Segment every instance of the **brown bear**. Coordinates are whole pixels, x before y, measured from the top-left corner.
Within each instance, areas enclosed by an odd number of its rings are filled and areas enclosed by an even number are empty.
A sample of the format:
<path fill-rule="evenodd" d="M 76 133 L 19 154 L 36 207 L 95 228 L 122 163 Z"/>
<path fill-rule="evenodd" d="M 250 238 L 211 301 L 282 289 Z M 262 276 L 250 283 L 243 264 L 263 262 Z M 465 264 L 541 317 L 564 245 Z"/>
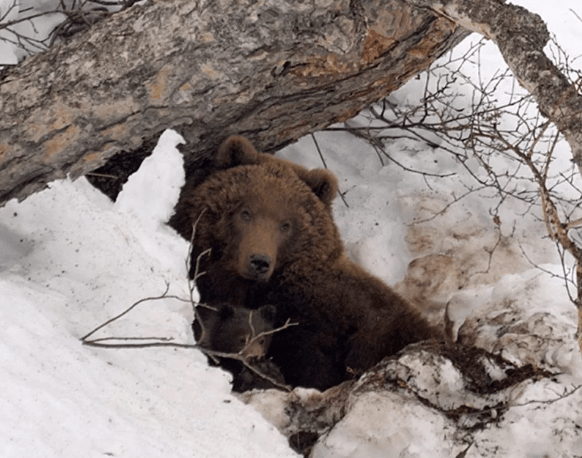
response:
<path fill-rule="evenodd" d="M 201 302 L 210 305 L 225 303 L 255 308 L 268 303 L 263 300 L 264 287 L 278 262 L 292 263 L 294 258 L 318 254 L 312 250 L 301 255 L 302 247 L 296 243 L 298 237 L 290 231 L 299 225 L 318 227 L 321 231 L 316 235 L 303 233 L 303 245 L 330 244 L 329 250 L 324 248 L 318 251 L 341 253 L 343 249 L 339 234 L 331 216 L 331 204 L 337 192 L 337 180 L 331 172 L 321 169 L 309 170 L 300 165 L 259 152 L 243 137 L 233 136 L 221 145 L 215 157 L 215 164 L 204 181 L 198 177 L 186 183 L 169 224 L 187 240 L 193 240 L 190 267 L 190 278 L 194 278 L 195 271 L 204 272 L 197 280 L 196 285 L 201 296 Z M 270 208 L 279 213 L 273 217 L 267 214 Z M 300 205 L 302 197 L 308 199 L 309 205 Z M 293 238 L 294 246 L 285 254 L 286 249 Z M 271 194 L 271 185 L 276 194 Z M 210 248 L 212 252 L 203 255 Z M 275 191 L 282 187 L 282 192 Z"/>
<path fill-rule="evenodd" d="M 276 328 L 290 320 L 298 325 L 274 333 L 268 355 L 280 369 L 286 382 L 290 385 L 326 389 L 365 371 L 386 356 L 394 354 L 410 343 L 432 337 L 433 330 L 416 310 L 381 281 L 348 259 L 332 215 L 331 203 L 337 192 L 337 179 L 328 170 L 312 170 L 256 151 L 245 138 L 230 137 L 218 150 L 216 158 L 217 170 L 200 182 L 185 187 L 170 223 L 186 239 L 192 240 L 191 276 L 198 272 L 197 285 L 203 302 L 211 305 L 224 302 L 253 309 L 269 304 L 276 306 Z"/>
<path fill-rule="evenodd" d="M 268 360 L 264 359 L 270 344 L 276 315 L 276 311 L 273 306 L 265 305 L 256 310 L 252 310 L 241 307 L 234 307 L 228 304 L 220 304 L 210 307 L 200 305 L 196 307 L 196 318 L 192 325 L 195 338 L 198 344 L 204 349 L 225 354 L 237 355 L 246 361 L 255 371 L 246 366 L 239 360 L 234 358 L 215 355 L 209 355 L 208 360 L 211 365 L 217 365 L 230 372 L 233 376 L 233 391 L 240 392 L 255 388 L 276 388 L 284 385 L 284 380 L 277 367 Z"/>

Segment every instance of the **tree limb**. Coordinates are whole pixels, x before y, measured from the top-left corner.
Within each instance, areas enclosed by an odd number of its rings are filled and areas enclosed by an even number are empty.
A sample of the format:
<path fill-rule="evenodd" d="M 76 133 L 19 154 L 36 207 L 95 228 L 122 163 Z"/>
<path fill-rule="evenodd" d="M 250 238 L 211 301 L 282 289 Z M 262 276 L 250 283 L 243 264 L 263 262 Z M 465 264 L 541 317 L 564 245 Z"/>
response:
<path fill-rule="evenodd" d="M 412 76 L 428 68 L 434 60 L 465 37 L 469 32 L 425 9 L 412 8 L 406 0 L 375 0 L 241 1 L 169 0 L 132 6 L 97 23 L 46 52 L 26 59 L 23 63 L 2 73 L 0 82 L 0 206 L 12 197 L 21 199 L 45 186 L 49 181 L 70 175 L 73 179 L 99 167 L 116 153 L 133 151 L 168 128 L 174 128 L 187 140 L 186 163 L 189 167 L 197 157 L 209 157 L 222 139 L 233 133 L 244 134 L 263 151 L 273 151 L 309 133 L 347 119 L 404 84 Z"/>

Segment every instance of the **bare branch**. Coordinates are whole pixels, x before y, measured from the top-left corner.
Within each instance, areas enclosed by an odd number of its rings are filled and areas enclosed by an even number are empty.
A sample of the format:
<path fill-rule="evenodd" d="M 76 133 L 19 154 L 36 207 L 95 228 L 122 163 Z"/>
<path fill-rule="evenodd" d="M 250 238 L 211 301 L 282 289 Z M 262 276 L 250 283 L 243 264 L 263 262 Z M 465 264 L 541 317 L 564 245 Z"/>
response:
<path fill-rule="evenodd" d="M 117 343 L 119 344 L 106 344 L 102 343 L 102 339 L 97 339 L 93 340 L 88 340 L 82 341 L 82 344 L 88 346 L 101 348 L 120 349 L 138 349 L 156 347 L 168 347 L 194 349 L 202 350 L 203 349 L 196 344 L 185 344 L 170 342 L 152 342 L 125 344 Z M 139 338 L 127 338 L 119 337 L 110 339 L 115 340 L 130 340 L 141 339 Z M 159 338 L 149 338 L 153 340 L 159 340 Z M 147 340 L 147 337 L 142 339 Z"/>
<path fill-rule="evenodd" d="M 444 16 L 469 30 L 482 34 L 495 42 L 508 65 L 517 79 L 534 97 L 541 113 L 548 117 L 565 137 L 571 147 L 573 160 L 582 175 L 582 98 L 576 87 L 544 53 L 544 48 L 550 38 L 545 24 L 540 17 L 519 6 L 494 0 L 473 1 L 461 0 L 410 0 L 417 6 L 430 9 L 437 14 Z"/>
<path fill-rule="evenodd" d="M 167 294 L 170 286 L 169 283 L 166 283 L 166 288 L 164 292 L 161 296 L 155 297 L 149 297 L 141 299 L 135 302 L 127 309 L 121 313 L 112 318 L 108 320 L 91 331 L 80 339 L 84 342 L 92 335 L 101 329 L 105 327 L 124 316 L 140 304 L 148 301 L 152 301 L 165 299 L 170 298 L 177 298 L 174 296 L 168 296 Z"/>
<path fill-rule="evenodd" d="M 289 392 L 292 388 L 258 369 L 252 359 L 245 356 L 249 348 L 256 342 L 264 337 L 286 329 L 297 324 L 287 320 L 283 326 L 254 335 L 254 327 L 253 332 L 254 337 L 246 343 L 245 347 L 237 353 L 224 352 L 213 350 L 199 344 L 186 344 L 171 342 L 172 338 L 160 337 L 108 337 L 88 340 L 88 337 L 126 314 L 138 305 L 146 301 L 174 297 L 165 295 L 167 291 L 163 295 L 155 298 L 145 298 L 135 303 L 127 310 L 99 326 L 81 339 L 83 345 L 101 348 L 120 349 L 137 349 L 157 347 L 169 347 L 191 349 L 197 349 L 218 362 L 217 358 L 226 358 L 239 361 L 246 367 L 254 373 L 268 381 L 275 386 Z M 140 343 L 108 343 L 114 341 L 129 341 L 133 342 L 138 341 L 143 341 Z"/>

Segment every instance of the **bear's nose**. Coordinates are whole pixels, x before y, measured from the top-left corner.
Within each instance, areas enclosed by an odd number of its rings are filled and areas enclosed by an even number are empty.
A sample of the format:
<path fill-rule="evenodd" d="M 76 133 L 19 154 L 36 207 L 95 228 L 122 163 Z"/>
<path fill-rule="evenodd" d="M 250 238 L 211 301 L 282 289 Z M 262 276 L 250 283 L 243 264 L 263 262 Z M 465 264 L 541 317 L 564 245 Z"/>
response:
<path fill-rule="evenodd" d="M 251 255 L 249 258 L 249 272 L 251 276 L 258 278 L 263 277 L 267 273 L 269 269 L 271 264 L 271 260 L 270 256 L 266 255 Z"/>

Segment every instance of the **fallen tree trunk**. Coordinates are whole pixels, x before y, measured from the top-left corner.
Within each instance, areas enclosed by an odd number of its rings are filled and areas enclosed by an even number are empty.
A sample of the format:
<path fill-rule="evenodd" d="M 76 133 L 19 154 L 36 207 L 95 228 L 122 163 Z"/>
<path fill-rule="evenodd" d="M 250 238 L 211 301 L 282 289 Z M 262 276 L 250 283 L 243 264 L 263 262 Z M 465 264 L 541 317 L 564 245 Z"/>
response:
<path fill-rule="evenodd" d="M 158 136 L 165 128 L 174 128 L 186 138 L 186 163 L 196 155 L 210 155 L 222 139 L 233 133 L 243 133 L 265 152 L 277 149 L 306 134 L 351 117 L 371 103 L 387 96 L 469 33 L 454 23 L 427 10 L 407 5 L 405 0 L 313 0 L 305 2 L 205 1 L 175 0 L 136 5 L 108 18 L 45 53 L 26 59 L 21 65 L 4 73 L 0 80 L 0 205 L 13 197 L 21 199 L 42 188 L 52 180 L 70 175 L 75 178 L 95 169 L 116 153 L 134 151 Z"/>

